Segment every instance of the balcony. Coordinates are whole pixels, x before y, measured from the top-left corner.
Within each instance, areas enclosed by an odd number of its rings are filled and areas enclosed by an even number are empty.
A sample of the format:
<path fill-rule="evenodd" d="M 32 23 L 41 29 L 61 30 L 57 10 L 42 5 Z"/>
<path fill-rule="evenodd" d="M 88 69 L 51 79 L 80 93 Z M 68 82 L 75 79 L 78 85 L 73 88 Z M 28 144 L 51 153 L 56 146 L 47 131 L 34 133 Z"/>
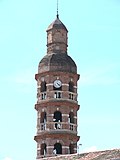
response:
<path fill-rule="evenodd" d="M 37 99 L 38 97 L 37 103 L 39 103 L 45 100 L 56 100 L 54 99 L 58 100 L 63 99 L 61 100 L 66 100 L 74 102 L 78 103 L 77 102 L 77 93 L 74 93 L 66 91 L 52 91 L 48 92 L 42 92 L 37 94 Z"/>
<path fill-rule="evenodd" d="M 37 126 L 37 134 L 41 134 L 39 133 L 44 132 L 52 131 L 50 132 L 55 131 L 53 132 L 57 131 L 55 132 L 67 131 L 72 132 L 76 134 L 77 132 L 77 125 L 72 123 L 60 122 L 47 122 L 45 123 L 39 123 L 41 124 Z"/>

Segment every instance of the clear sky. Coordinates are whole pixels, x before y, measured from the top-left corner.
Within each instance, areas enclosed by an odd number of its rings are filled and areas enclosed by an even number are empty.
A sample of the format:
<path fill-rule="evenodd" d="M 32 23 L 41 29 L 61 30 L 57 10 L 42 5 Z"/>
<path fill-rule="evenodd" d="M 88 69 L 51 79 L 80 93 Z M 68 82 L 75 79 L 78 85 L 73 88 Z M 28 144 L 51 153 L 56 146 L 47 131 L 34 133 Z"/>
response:
<path fill-rule="evenodd" d="M 60 0 L 59 7 L 60 20 L 64 23 L 69 31 L 69 42 L 68 53 L 75 61 L 78 67 L 78 72 L 81 76 L 78 85 L 78 93 L 79 91 L 78 101 L 81 106 L 78 116 L 78 133 L 81 137 L 80 143 L 82 143 L 82 147 L 80 148 L 80 152 L 93 149 L 101 150 L 115 148 L 120 148 L 120 0 Z M 35 160 L 36 156 L 36 142 L 32 139 L 36 133 L 36 112 L 34 109 L 34 105 L 36 102 L 36 81 L 34 80 L 34 76 L 37 71 L 38 63 L 46 53 L 46 30 L 48 26 L 56 17 L 56 0 L 0 0 L 0 160 Z"/>

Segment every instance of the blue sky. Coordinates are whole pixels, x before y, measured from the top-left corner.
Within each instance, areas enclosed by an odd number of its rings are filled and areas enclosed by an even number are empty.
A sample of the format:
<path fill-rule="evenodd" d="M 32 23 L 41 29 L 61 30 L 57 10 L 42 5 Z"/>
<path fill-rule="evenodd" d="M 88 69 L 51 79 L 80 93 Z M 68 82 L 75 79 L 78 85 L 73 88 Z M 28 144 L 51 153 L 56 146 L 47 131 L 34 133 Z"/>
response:
<path fill-rule="evenodd" d="M 78 91 L 79 93 L 78 100 L 81 107 L 78 116 L 78 134 L 82 137 L 79 143 L 83 143 L 80 152 L 91 150 L 101 150 L 115 148 L 120 148 L 119 136 L 120 134 L 120 0 L 78 0 L 72 1 L 64 0 L 66 1 L 60 0 L 59 7 L 60 20 L 64 23 L 69 31 L 69 42 L 68 53 L 75 61 L 78 67 L 78 72 L 81 76 L 78 85 Z M 55 19 L 56 13 L 56 0 L 0 0 L 0 98 L 0 147 L 0 160 L 34 160 L 36 157 L 36 142 L 34 142 L 33 138 L 36 132 L 36 112 L 34 109 L 34 105 L 36 102 L 36 83 L 34 79 L 34 76 L 37 71 L 38 63 L 46 53 L 46 30 L 49 24 Z"/>

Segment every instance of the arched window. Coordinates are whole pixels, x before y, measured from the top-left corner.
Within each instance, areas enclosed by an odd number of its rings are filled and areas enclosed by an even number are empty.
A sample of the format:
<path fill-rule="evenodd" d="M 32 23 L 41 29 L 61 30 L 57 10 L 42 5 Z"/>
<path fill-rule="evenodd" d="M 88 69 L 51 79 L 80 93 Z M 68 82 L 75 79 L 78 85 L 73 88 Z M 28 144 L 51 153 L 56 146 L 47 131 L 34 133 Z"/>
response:
<path fill-rule="evenodd" d="M 69 123 L 74 123 L 74 114 L 75 113 L 71 112 L 69 114 Z"/>
<path fill-rule="evenodd" d="M 70 81 L 69 84 L 69 90 L 70 92 L 74 92 L 74 83 Z"/>
<path fill-rule="evenodd" d="M 41 92 L 46 92 L 47 88 L 46 86 L 46 82 L 44 81 L 42 82 L 41 83 Z"/>
<path fill-rule="evenodd" d="M 69 153 L 72 154 L 74 153 L 74 144 L 70 144 L 69 147 Z"/>
<path fill-rule="evenodd" d="M 62 154 L 62 145 L 60 143 L 56 143 L 54 146 L 55 151 L 56 149 L 56 154 Z"/>
<path fill-rule="evenodd" d="M 45 156 L 47 152 L 47 148 L 45 143 L 41 144 L 41 155 L 44 155 Z"/>

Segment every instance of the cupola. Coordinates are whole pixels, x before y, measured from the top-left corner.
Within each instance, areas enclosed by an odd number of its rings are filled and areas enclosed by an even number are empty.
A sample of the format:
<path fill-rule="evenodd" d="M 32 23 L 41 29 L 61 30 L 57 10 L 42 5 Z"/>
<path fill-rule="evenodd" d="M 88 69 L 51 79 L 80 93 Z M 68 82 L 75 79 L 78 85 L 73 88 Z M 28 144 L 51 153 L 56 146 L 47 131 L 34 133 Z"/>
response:
<path fill-rule="evenodd" d="M 67 36 L 68 31 L 65 25 L 60 21 L 59 16 L 57 13 L 56 19 L 48 26 L 47 31 L 47 53 L 40 62 L 38 68 L 38 73 L 42 73 L 50 71 L 51 72 L 61 71 L 62 72 L 77 73 L 77 67 L 74 61 L 67 53 L 67 49 L 68 45 L 67 44 L 68 37 Z"/>
<path fill-rule="evenodd" d="M 60 21 L 59 16 L 58 14 L 56 18 L 48 27 L 47 30 L 47 54 L 58 53 L 67 53 L 67 35 L 68 31 L 65 25 Z"/>

